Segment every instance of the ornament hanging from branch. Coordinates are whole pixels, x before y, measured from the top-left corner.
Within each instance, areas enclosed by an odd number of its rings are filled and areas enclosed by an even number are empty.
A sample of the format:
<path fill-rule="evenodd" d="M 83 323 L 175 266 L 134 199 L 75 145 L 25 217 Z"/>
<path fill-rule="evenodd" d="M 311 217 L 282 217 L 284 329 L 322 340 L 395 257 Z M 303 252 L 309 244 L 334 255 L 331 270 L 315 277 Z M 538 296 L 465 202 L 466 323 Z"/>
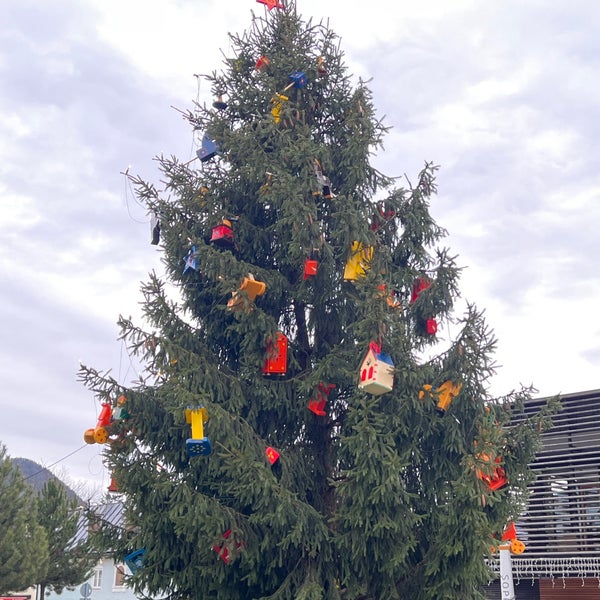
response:
<path fill-rule="evenodd" d="M 355 241 L 352 244 L 345 268 L 343 278 L 347 281 L 353 281 L 365 275 L 370 266 L 374 251 L 374 247 L 370 246 L 365 248 L 361 242 Z"/>
<path fill-rule="evenodd" d="M 326 416 L 325 405 L 327 403 L 329 395 L 334 388 L 335 390 L 335 385 L 331 383 L 327 384 L 320 382 L 317 387 L 315 395 L 315 398 L 311 399 L 308 404 L 308 409 L 316 415 L 319 416 Z"/>
<path fill-rule="evenodd" d="M 144 559 L 146 552 L 146 548 L 142 548 L 132 552 L 126 556 L 125 556 L 124 560 L 130 571 L 134 574 L 144 566 Z"/>
<path fill-rule="evenodd" d="M 213 546 L 213 549 L 225 564 L 229 564 L 231 560 L 231 556 L 229 550 L 232 546 L 232 542 L 230 539 L 232 532 L 230 529 L 223 533 L 222 537 L 224 541 L 220 546 L 218 545 Z M 246 545 L 244 541 L 236 542 L 235 546 L 238 552 L 242 550 Z"/>
<path fill-rule="evenodd" d="M 153 213 L 151 217 L 151 245 L 158 245 L 160 240 L 160 220 L 157 213 Z"/>
<path fill-rule="evenodd" d="M 244 277 L 239 289 L 239 290 L 232 292 L 232 298 L 228 301 L 227 306 L 231 311 L 238 311 L 243 310 L 247 312 L 252 310 L 254 301 L 256 297 L 264 294 L 266 289 L 266 283 L 256 280 L 252 274 L 249 274 L 248 277 Z M 245 291 L 246 298 L 243 296 Z"/>
<path fill-rule="evenodd" d="M 88 444 L 95 444 L 93 443 L 103 444 L 107 443 L 109 438 L 109 434 L 107 429 L 110 425 L 113 419 L 113 413 L 111 403 L 106 402 L 102 404 L 102 408 L 98 417 L 96 427 L 88 429 L 84 432 L 84 441 Z"/>
<path fill-rule="evenodd" d="M 267 70 L 270 64 L 270 60 L 265 55 L 261 55 L 257 60 L 255 65 L 255 69 L 260 72 L 263 72 Z"/>
<path fill-rule="evenodd" d="M 381 351 L 381 346 L 375 342 L 371 342 L 368 350 L 360 366 L 359 380 L 358 387 L 363 390 L 373 395 L 380 395 L 393 390 L 394 366 L 391 357 Z"/>
<path fill-rule="evenodd" d="M 275 342 L 269 339 L 267 343 L 267 356 L 262 368 L 262 374 L 266 377 L 284 377 L 287 372 L 287 361 L 288 339 L 282 332 L 277 332 Z"/>
<path fill-rule="evenodd" d="M 196 153 L 201 162 L 206 162 L 215 156 L 220 153 L 217 143 L 213 140 L 206 134 L 205 134 L 202 140 L 201 147 Z"/>
<path fill-rule="evenodd" d="M 188 269 L 197 270 L 198 266 L 197 248 L 194 244 L 189 250 L 185 257 L 183 259 L 185 265 L 183 271 L 184 275 Z"/>
<path fill-rule="evenodd" d="M 321 187 L 321 191 L 320 193 L 324 199 L 331 199 L 335 197 L 331 189 L 331 182 L 329 178 L 323 174 L 322 168 L 320 163 L 317 159 L 313 159 L 313 167 L 317 180 Z M 318 196 L 320 192 L 315 192 L 314 195 Z"/>
<path fill-rule="evenodd" d="M 284 5 L 277 0 L 255 0 L 259 3 L 266 5 L 269 11 L 270 12 L 273 8 L 284 9 Z"/>
<path fill-rule="evenodd" d="M 281 120 L 281 114 L 283 109 L 284 103 L 290 99 L 286 96 L 278 93 L 276 93 L 271 100 L 273 106 L 271 110 L 272 115 L 276 124 L 279 124 Z"/>
<path fill-rule="evenodd" d="M 276 464 L 280 457 L 280 453 L 272 447 L 270 446 L 266 448 L 265 453 L 267 459 L 271 465 L 272 466 Z"/>
<path fill-rule="evenodd" d="M 430 384 L 426 384 L 422 386 L 422 389 L 419 393 L 419 399 L 423 400 L 426 396 L 427 397 L 436 401 L 436 410 L 440 416 L 444 416 L 452 401 L 460 392 L 463 384 L 450 381 L 446 381 L 438 387 L 434 387 Z"/>
<path fill-rule="evenodd" d="M 232 249 L 235 247 L 234 234 L 231 220 L 227 219 L 223 219 L 221 223 L 213 228 L 211 234 L 210 243 L 223 249 Z"/>
<path fill-rule="evenodd" d="M 212 450 L 210 440 L 204 434 L 204 425 L 208 420 L 208 414 L 207 409 L 203 406 L 199 406 L 194 408 L 189 408 L 185 410 L 185 414 L 186 422 L 191 425 L 191 431 L 192 437 L 186 440 L 186 449 L 189 456 L 209 455 Z"/>

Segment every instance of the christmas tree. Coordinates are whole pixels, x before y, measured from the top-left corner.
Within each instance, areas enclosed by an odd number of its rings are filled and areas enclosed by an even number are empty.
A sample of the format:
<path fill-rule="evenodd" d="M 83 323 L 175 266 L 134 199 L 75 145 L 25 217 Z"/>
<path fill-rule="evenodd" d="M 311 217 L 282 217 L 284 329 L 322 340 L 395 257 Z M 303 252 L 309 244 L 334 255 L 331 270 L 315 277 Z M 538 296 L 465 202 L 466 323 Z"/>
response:
<path fill-rule="evenodd" d="M 237 599 L 380 599 L 481 598 L 480 587 L 490 579 L 487 560 L 504 527 L 523 510 L 531 462 L 549 411 L 507 427 L 531 390 L 524 389 L 501 399 L 490 399 L 487 382 L 494 372 L 494 338 L 478 309 L 468 304 L 463 315 L 454 315 L 459 269 L 451 252 L 439 245 L 446 232 L 434 222 L 428 207 L 436 191 L 435 166 L 427 162 L 413 183 L 386 176 L 371 165 L 372 155 L 382 144 L 387 128 L 376 116 L 369 87 L 348 74 L 339 40 L 328 25 L 303 20 L 293 3 L 272 2 L 242 36 L 231 35 L 232 55 L 208 77 L 215 103 L 197 104 L 184 113 L 198 139 L 197 160 L 160 157 L 164 189 L 133 177 L 138 197 L 155 217 L 152 242 L 163 247 L 166 276 L 152 274 L 143 286 L 145 325 L 121 318 L 122 338 L 146 366 L 142 380 L 127 387 L 93 368 L 83 367 L 80 376 L 104 405 L 104 420 L 86 434 L 87 441 L 107 443 L 105 456 L 126 507 L 126 527 L 101 526 L 117 559 L 128 558 L 134 587 L 154 597 Z M 448 323 L 457 333 L 449 340 Z"/>

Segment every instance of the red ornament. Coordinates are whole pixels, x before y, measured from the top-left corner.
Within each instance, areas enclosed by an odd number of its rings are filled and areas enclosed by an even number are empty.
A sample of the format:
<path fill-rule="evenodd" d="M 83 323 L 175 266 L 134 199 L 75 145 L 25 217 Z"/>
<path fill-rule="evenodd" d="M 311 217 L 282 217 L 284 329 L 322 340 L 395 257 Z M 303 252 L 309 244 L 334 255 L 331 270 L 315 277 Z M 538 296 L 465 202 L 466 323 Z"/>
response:
<path fill-rule="evenodd" d="M 222 223 L 213 228 L 212 231 L 210 242 L 219 247 L 224 248 L 234 248 L 234 235 L 231 221 L 227 219 L 223 219 Z"/>
<path fill-rule="evenodd" d="M 428 335 L 432 335 L 436 334 L 437 330 L 437 323 L 436 319 L 432 318 L 430 319 L 426 319 L 426 332 Z"/>
<path fill-rule="evenodd" d="M 515 527 L 514 523 L 511 522 L 509 526 L 507 527 L 502 535 L 502 541 L 511 541 L 517 539 L 516 527 Z"/>
<path fill-rule="evenodd" d="M 413 304 L 417 299 L 422 292 L 430 287 L 432 283 L 430 279 L 423 277 L 419 277 L 414 281 L 413 285 L 410 303 Z"/>
<path fill-rule="evenodd" d="M 312 276 L 316 276 L 318 268 L 318 261 L 313 259 L 308 258 L 305 259 L 304 268 L 303 279 L 305 280 Z"/>
<path fill-rule="evenodd" d="M 266 5 L 269 11 L 270 11 L 274 8 L 284 9 L 283 8 L 285 7 L 277 0 L 257 0 L 258 3 L 261 3 Z"/>
<path fill-rule="evenodd" d="M 491 476 L 486 475 L 482 471 L 478 471 L 478 475 L 487 485 L 491 491 L 497 491 L 509 484 L 504 468 L 499 464 L 503 461 L 501 457 L 497 457 L 494 462 L 498 465 Z M 481 454 L 479 457 L 489 463 L 489 457 L 485 454 Z"/>
<path fill-rule="evenodd" d="M 263 375 L 267 377 L 275 376 L 284 377 L 287 371 L 287 355 L 288 339 L 282 332 L 277 332 L 275 344 L 269 339 L 267 343 L 267 357 L 263 365 L 262 370 Z"/>
<path fill-rule="evenodd" d="M 119 491 L 118 487 L 115 480 L 114 476 L 112 476 L 111 479 L 108 489 L 108 492 L 113 493 L 118 493 Z"/>
<path fill-rule="evenodd" d="M 213 551 L 215 551 L 225 564 L 229 564 L 231 559 L 229 553 L 229 548 L 224 544 L 220 546 L 218 545 L 213 546 Z M 226 530 L 222 536 L 224 540 L 228 540 L 231 535 L 231 530 Z M 244 548 L 246 544 L 242 541 L 237 543 L 236 547 L 238 551 Z"/>
<path fill-rule="evenodd" d="M 329 384 L 325 385 L 324 383 L 320 382 L 317 387 L 316 394 L 316 399 L 311 399 L 308 405 L 308 409 L 318 416 L 326 416 L 326 413 L 324 409 L 326 402 L 328 401 L 328 397 L 331 391 L 335 388 L 335 384 Z"/>
<path fill-rule="evenodd" d="M 273 465 L 278 461 L 280 457 L 280 453 L 276 450 L 273 448 L 269 446 L 268 448 L 267 446 L 265 453 L 268 460 L 271 465 Z"/>
<path fill-rule="evenodd" d="M 270 62 L 270 61 L 266 56 L 262 55 L 257 61 L 255 67 L 256 70 L 260 71 L 264 71 L 268 69 Z"/>

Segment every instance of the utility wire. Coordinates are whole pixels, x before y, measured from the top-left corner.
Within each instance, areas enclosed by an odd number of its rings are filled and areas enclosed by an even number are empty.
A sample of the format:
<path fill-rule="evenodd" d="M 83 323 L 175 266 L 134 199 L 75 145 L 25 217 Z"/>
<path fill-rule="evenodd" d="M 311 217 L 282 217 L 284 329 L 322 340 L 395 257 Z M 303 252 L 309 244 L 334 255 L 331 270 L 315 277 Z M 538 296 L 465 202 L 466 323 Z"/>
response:
<path fill-rule="evenodd" d="M 62 458 L 47 466 L 48 467 L 43 467 L 38 471 L 24 478 L 24 482 L 25 481 L 45 471 L 68 458 L 81 450 L 87 446 L 87 444 L 82 445 L 82 446 L 71 452 Z"/>

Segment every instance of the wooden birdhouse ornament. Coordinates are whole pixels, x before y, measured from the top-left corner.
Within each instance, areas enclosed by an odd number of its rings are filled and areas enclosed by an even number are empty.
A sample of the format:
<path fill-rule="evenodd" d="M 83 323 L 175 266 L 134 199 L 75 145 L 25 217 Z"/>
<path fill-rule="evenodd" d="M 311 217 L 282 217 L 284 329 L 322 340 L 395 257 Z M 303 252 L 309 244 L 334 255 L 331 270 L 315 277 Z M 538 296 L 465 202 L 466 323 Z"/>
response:
<path fill-rule="evenodd" d="M 358 387 L 368 393 L 375 395 L 380 395 L 392 390 L 393 386 L 394 366 L 390 356 L 382 352 L 380 345 L 375 342 L 371 342 L 368 350 L 361 364 Z"/>
<path fill-rule="evenodd" d="M 502 459 L 499 455 L 493 462 L 497 465 L 491 475 L 485 474 L 482 470 L 478 470 L 477 473 L 478 477 L 485 482 L 491 491 L 496 491 L 501 489 L 509 483 L 504 469 L 501 465 Z M 486 453 L 481 453 L 476 456 L 485 462 L 490 462 L 490 458 Z"/>
<path fill-rule="evenodd" d="M 355 240 L 352 244 L 349 257 L 348 257 L 343 276 L 344 280 L 349 281 L 354 281 L 366 274 L 366 272 L 370 267 L 370 263 L 372 259 L 374 250 L 373 246 L 364 247 L 362 243 Z"/>
<path fill-rule="evenodd" d="M 126 556 L 125 556 L 124 560 L 126 564 L 129 568 L 132 573 L 136 572 L 143 567 L 144 563 L 144 559 L 146 552 L 146 548 L 142 548 L 132 552 Z"/>
<path fill-rule="evenodd" d="M 257 60 L 255 65 L 255 69 L 258 71 L 262 72 L 267 70 L 269 66 L 270 62 L 270 61 L 265 55 L 261 55 Z"/>
<path fill-rule="evenodd" d="M 228 105 L 223 99 L 222 95 L 219 95 L 217 99 L 213 103 L 213 107 L 218 110 L 222 110 L 221 111 L 226 109 Z"/>
<path fill-rule="evenodd" d="M 251 310 L 252 304 L 257 296 L 264 294 L 266 289 L 266 283 L 256 280 L 252 274 L 249 274 L 248 277 L 244 277 L 239 289 L 239 290 L 232 292 L 232 298 L 228 301 L 227 306 L 230 311 Z M 247 297 L 247 302 L 244 296 L 244 292 Z"/>
<path fill-rule="evenodd" d="M 436 405 L 436 410 L 439 414 L 444 415 L 451 403 L 453 398 L 457 396 L 462 388 L 462 383 L 455 383 L 451 381 L 446 381 L 437 388 L 438 401 Z"/>
<path fill-rule="evenodd" d="M 284 89 L 286 90 L 292 87 L 297 87 L 295 88 L 301 89 L 305 87 L 307 83 L 307 78 L 305 73 L 301 71 L 294 71 L 289 77 L 291 83 Z"/>
<path fill-rule="evenodd" d="M 284 103 L 290 99 L 288 97 L 282 94 L 276 93 L 271 100 L 272 106 L 271 113 L 274 119 L 275 123 L 279 123 L 281 119 L 281 114 L 283 109 Z"/>
<path fill-rule="evenodd" d="M 265 377 L 284 377 L 287 372 L 287 359 L 288 339 L 283 333 L 277 332 L 275 341 L 270 339 L 267 343 L 267 356 L 262 368 L 262 372 Z"/>
<path fill-rule="evenodd" d="M 102 403 L 102 408 L 97 421 L 96 427 L 88 429 L 84 433 L 84 441 L 88 444 L 95 444 L 93 443 L 103 444 L 108 443 L 109 435 L 107 428 L 111 423 L 113 419 L 113 413 L 111 403 Z"/>
<path fill-rule="evenodd" d="M 280 453 L 272 447 L 270 446 L 266 448 L 265 453 L 267 459 L 271 465 L 272 466 L 276 464 L 280 457 Z"/>
<path fill-rule="evenodd" d="M 185 257 L 183 258 L 184 266 L 183 273 L 185 274 L 189 269 L 196 270 L 198 269 L 198 265 L 197 246 L 193 245 L 189 250 Z"/>
<path fill-rule="evenodd" d="M 201 162 L 206 162 L 218 154 L 219 154 L 219 149 L 217 143 L 213 140 L 206 134 L 205 134 L 202 140 L 201 147 L 196 153 Z"/>
<path fill-rule="evenodd" d="M 210 440 L 204 434 L 204 425 L 208 420 L 208 414 L 207 409 L 203 406 L 192 408 L 185 409 L 185 414 L 186 422 L 191 425 L 191 431 L 192 437 L 186 440 L 186 449 L 189 456 L 209 455 L 212 450 Z"/>
<path fill-rule="evenodd" d="M 417 277 L 413 283 L 410 302 L 412 305 L 417 300 L 421 293 L 430 287 L 432 283 L 430 279 L 425 277 Z"/>
<path fill-rule="evenodd" d="M 223 219 L 221 223 L 213 228 L 211 234 L 210 243 L 220 248 L 227 249 L 231 249 L 235 247 L 234 234 L 231 221 L 228 219 Z"/>
<path fill-rule="evenodd" d="M 306 258 L 304 264 L 303 276 L 303 280 L 306 280 L 317 275 L 318 267 L 318 261 L 312 255 L 310 258 Z"/>
<path fill-rule="evenodd" d="M 317 387 L 315 397 L 310 400 L 308 404 L 308 409 L 316 415 L 319 416 L 326 416 L 325 408 L 330 392 L 335 388 L 335 384 L 327 384 L 320 382 Z"/>

